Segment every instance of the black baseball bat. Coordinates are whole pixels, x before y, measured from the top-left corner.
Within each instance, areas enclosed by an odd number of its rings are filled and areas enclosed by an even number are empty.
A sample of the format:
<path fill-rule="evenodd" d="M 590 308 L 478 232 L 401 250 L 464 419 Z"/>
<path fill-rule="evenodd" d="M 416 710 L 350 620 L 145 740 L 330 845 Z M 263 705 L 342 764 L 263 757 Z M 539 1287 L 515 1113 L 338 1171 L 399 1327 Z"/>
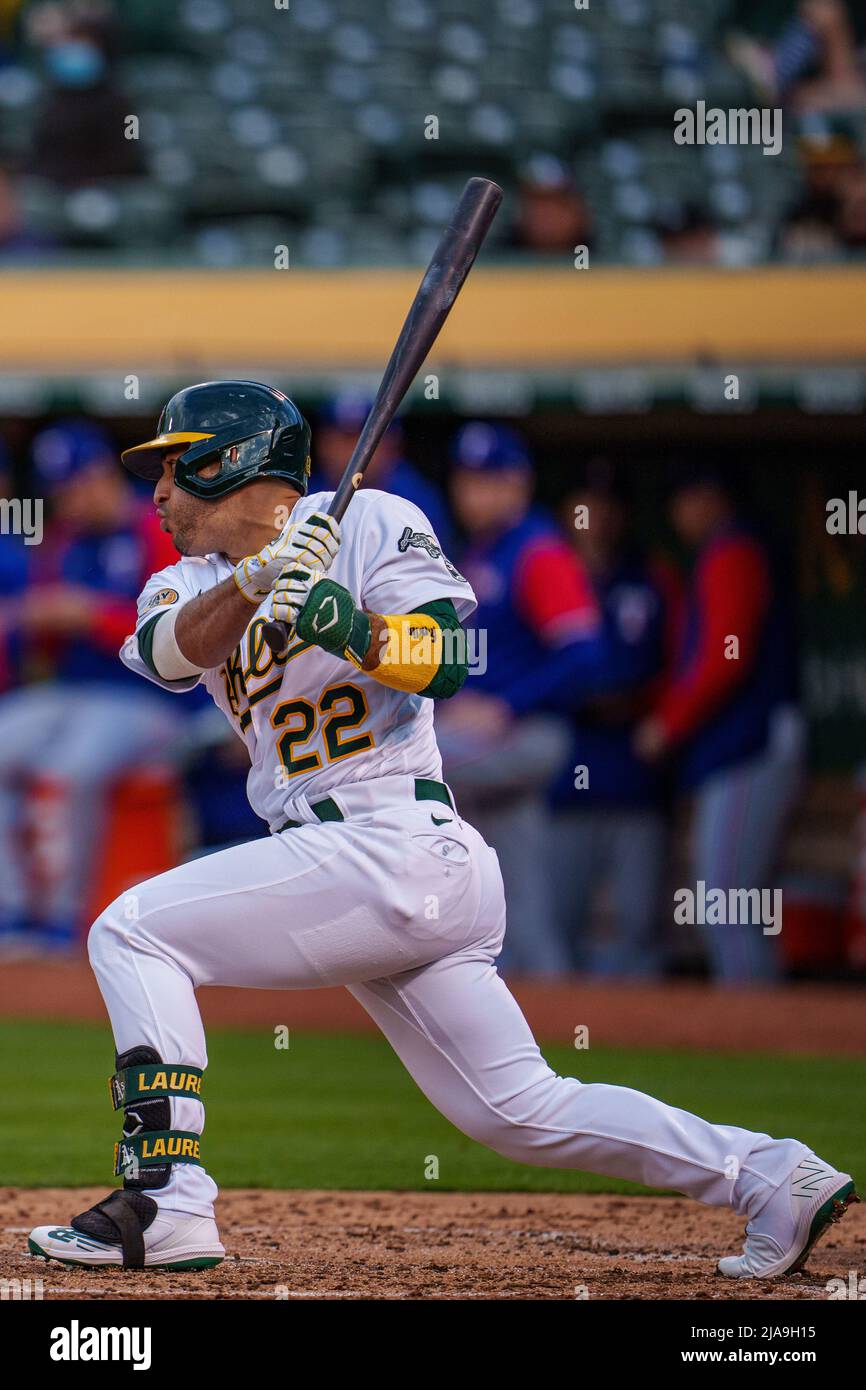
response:
<path fill-rule="evenodd" d="M 341 520 L 381 440 L 409 387 L 432 347 L 472 266 L 502 199 L 502 188 L 485 178 L 473 177 L 467 182 L 448 226 L 441 237 L 418 289 L 387 365 L 369 414 L 330 505 L 329 514 Z M 286 623 L 274 620 L 268 623 L 264 630 L 268 645 L 275 654 L 282 655 L 288 647 L 290 632 Z"/>

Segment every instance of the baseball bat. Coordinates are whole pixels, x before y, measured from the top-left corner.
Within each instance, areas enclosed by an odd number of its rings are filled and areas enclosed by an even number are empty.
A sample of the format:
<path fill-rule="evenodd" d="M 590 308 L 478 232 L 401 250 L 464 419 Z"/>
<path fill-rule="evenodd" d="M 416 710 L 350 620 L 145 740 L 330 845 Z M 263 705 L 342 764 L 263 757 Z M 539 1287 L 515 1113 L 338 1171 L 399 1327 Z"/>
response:
<path fill-rule="evenodd" d="M 340 521 L 362 480 L 367 467 L 409 387 L 432 347 L 472 266 L 502 199 L 502 189 L 490 180 L 474 177 L 468 180 L 449 223 L 438 243 L 412 303 L 384 373 L 369 414 L 329 507 L 329 514 Z M 269 646 L 276 655 L 282 655 L 288 647 L 290 633 L 287 623 L 273 620 L 263 629 Z"/>

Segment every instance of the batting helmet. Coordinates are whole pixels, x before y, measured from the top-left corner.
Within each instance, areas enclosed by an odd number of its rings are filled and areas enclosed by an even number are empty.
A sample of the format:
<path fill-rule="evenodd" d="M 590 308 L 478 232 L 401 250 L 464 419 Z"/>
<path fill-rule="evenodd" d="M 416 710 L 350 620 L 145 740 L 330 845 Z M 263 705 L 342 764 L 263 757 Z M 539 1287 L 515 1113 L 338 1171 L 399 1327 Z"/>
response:
<path fill-rule="evenodd" d="M 221 497 L 260 477 L 281 477 L 305 495 L 310 471 L 310 427 L 293 402 L 281 391 L 259 383 L 243 381 L 215 381 L 190 386 L 176 393 L 162 410 L 155 438 L 122 452 L 122 462 L 132 473 L 154 482 L 162 475 L 162 451 L 180 444 L 190 445 L 176 460 L 174 482 L 189 494 L 205 499 Z M 220 466 L 214 476 L 203 478 L 199 470 L 217 460 Z"/>

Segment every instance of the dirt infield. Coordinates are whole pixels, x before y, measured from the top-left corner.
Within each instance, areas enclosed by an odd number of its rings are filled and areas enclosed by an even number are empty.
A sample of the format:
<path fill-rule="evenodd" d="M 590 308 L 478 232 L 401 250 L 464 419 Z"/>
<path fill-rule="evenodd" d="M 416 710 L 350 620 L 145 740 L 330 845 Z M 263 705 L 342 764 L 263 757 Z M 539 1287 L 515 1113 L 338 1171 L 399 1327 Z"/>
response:
<path fill-rule="evenodd" d="M 592 1045 L 750 1050 L 834 1056 L 863 1056 L 866 1051 L 866 1013 L 863 987 L 795 984 L 772 990 L 721 990 L 699 983 L 674 982 L 656 986 L 601 984 L 578 979 L 548 984 L 508 980 L 536 1035 L 544 1042 L 572 1043 L 578 1026 L 587 1026 Z M 205 988 L 198 995 L 206 1026 L 272 1027 L 276 1018 L 301 1031 L 376 1032 L 376 1027 L 345 989 L 287 991 Z M 5 961 L 0 970 L 0 1016 L 39 1017 L 107 1022 L 105 1009 L 85 958 L 68 961 Z"/>
<path fill-rule="evenodd" d="M 852 1209 L 815 1249 L 807 1273 L 776 1282 L 728 1281 L 713 1273 L 717 1257 L 740 1249 L 742 1222 L 734 1214 L 676 1198 L 541 1194 L 479 1194 L 228 1190 L 217 1207 L 228 1259 L 213 1272 L 148 1275 L 110 1271 L 77 1271 L 26 1256 L 26 1234 L 35 1223 L 64 1222 L 105 1194 L 105 1189 L 0 1189 L 0 1280 L 41 1279 L 43 1298 L 176 1299 L 547 1299 L 824 1300 L 828 1279 L 866 1274 L 866 1204 Z M 690 983 L 650 987 L 603 986 L 578 980 L 554 985 L 509 982 L 540 1039 L 568 1043 L 578 1025 L 587 1025 L 594 1045 L 760 1050 L 833 1056 L 862 1055 L 866 1048 L 866 1017 L 860 988 L 794 985 L 771 992 L 725 992 Z M 291 992 L 261 991 L 205 989 L 198 995 L 207 1025 L 255 1028 L 286 1017 L 299 1031 L 375 1031 L 369 1019 L 344 990 Z M 5 963 L 0 975 L 0 1015 L 108 1021 L 86 961 Z"/>
<path fill-rule="evenodd" d="M 42 1298 L 127 1299 L 544 1299 L 825 1300 L 828 1280 L 866 1269 L 866 1205 L 852 1208 L 813 1251 L 807 1272 L 777 1281 L 729 1281 L 713 1273 L 716 1258 L 741 1247 L 741 1221 L 731 1213 L 676 1198 L 490 1194 L 231 1191 L 221 1197 L 217 1208 L 228 1258 L 219 1268 L 195 1274 L 77 1270 L 25 1256 L 27 1233 L 32 1224 L 66 1220 L 105 1194 L 103 1189 L 0 1189 L 0 1279 L 42 1280 Z"/>

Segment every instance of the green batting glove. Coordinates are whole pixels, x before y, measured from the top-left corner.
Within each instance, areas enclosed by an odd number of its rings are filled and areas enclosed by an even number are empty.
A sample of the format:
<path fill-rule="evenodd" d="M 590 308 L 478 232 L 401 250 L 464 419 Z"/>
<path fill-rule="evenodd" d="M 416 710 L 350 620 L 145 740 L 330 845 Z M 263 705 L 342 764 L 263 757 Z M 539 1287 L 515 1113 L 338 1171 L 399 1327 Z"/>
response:
<path fill-rule="evenodd" d="M 360 667 L 368 651 L 372 635 L 369 615 L 356 607 L 354 599 L 347 589 L 333 580 L 323 578 L 314 584 L 297 618 L 296 633 L 300 639 L 316 645 L 329 652 L 343 657 Z"/>

